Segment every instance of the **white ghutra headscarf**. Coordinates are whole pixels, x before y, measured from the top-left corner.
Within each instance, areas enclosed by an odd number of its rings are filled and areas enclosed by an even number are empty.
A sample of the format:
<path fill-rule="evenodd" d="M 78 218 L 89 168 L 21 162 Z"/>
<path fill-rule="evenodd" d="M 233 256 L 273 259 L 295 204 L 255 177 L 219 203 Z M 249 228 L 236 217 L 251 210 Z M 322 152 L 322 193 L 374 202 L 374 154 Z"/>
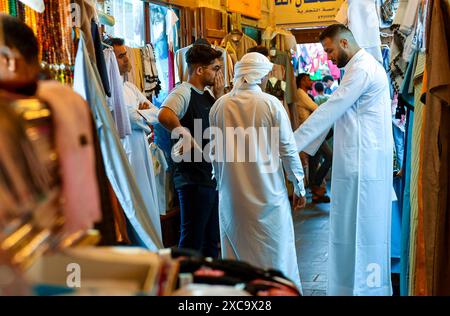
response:
<path fill-rule="evenodd" d="M 267 75 L 272 69 L 273 65 L 268 58 L 261 54 L 256 52 L 251 52 L 244 55 L 240 61 L 236 63 L 234 71 L 235 71 L 233 82 L 234 86 L 230 94 L 233 95 L 241 88 L 244 83 L 253 84 L 260 84 L 263 77 Z"/>

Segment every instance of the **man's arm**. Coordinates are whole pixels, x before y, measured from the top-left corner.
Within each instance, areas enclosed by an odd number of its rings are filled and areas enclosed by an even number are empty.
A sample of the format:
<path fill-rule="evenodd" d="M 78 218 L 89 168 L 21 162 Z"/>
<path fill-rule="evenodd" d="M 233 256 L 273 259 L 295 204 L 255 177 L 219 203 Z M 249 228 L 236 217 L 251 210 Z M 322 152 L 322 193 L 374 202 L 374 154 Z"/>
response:
<path fill-rule="evenodd" d="M 172 132 L 175 128 L 182 127 L 178 117 L 171 109 L 164 107 L 160 110 L 158 117 L 158 120 L 162 126 L 166 128 L 169 132 Z"/>
<path fill-rule="evenodd" d="M 359 71 L 353 71 L 344 76 L 342 83 L 328 101 L 324 103 L 316 110 L 309 117 L 294 133 L 296 143 L 298 152 L 302 151 L 320 136 L 327 132 L 333 125 L 358 99 L 365 91 L 369 83 L 369 75 L 366 71 L 363 70 Z"/>
<path fill-rule="evenodd" d="M 294 208 L 301 208 L 306 200 L 302 199 L 306 194 L 303 181 L 304 175 L 303 169 L 296 146 L 290 122 L 286 112 L 282 104 L 278 100 L 274 100 L 279 103 L 277 107 L 276 118 L 277 124 L 279 128 L 279 153 L 285 171 L 289 180 L 293 183 L 294 189 Z"/>

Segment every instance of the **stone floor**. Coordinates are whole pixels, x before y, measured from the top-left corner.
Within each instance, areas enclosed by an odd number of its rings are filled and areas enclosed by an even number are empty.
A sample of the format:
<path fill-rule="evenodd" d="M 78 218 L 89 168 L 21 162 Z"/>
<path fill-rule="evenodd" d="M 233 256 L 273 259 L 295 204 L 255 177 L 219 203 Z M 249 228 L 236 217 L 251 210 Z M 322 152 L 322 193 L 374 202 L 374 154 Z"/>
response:
<path fill-rule="evenodd" d="M 296 246 L 300 275 L 303 288 L 304 296 L 326 296 L 327 280 L 328 239 L 329 233 L 329 214 L 330 204 L 315 204 L 309 203 L 304 209 L 293 213 L 295 236 L 296 234 Z"/>

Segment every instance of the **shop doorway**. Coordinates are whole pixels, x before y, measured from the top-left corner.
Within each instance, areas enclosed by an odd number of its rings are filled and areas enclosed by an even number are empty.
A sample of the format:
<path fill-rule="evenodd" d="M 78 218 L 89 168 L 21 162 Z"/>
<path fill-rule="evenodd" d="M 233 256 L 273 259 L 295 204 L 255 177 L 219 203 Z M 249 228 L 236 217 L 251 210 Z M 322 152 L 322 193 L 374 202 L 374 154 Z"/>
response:
<path fill-rule="evenodd" d="M 150 35 L 150 40 L 154 47 L 157 68 L 161 82 L 161 90 L 158 97 L 154 97 L 153 102 L 158 107 L 162 104 L 174 86 L 174 54 L 180 47 L 180 39 L 179 35 L 180 25 L 180 9 L 171 6 L 161 5 L 163 4 L 149 3 Z"/>

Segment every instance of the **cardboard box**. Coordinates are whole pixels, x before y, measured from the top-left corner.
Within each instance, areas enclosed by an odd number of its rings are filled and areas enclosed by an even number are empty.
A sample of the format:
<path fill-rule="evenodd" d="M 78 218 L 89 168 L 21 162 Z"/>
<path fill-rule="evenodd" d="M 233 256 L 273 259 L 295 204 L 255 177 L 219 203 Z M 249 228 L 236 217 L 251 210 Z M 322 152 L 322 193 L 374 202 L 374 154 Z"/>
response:
<path fill-rule="evenodd" d="M 122 247 L 85 247 L 68 249 L 59 253 L 43 256 L 26 272 L 26 278 L 33 284 L 39 284 L 73 288 L 78 295 L 135 295 L 139 293 L 153 295 L 154 286 L 162 264 L 158 254 L 140 248 Z"/>

